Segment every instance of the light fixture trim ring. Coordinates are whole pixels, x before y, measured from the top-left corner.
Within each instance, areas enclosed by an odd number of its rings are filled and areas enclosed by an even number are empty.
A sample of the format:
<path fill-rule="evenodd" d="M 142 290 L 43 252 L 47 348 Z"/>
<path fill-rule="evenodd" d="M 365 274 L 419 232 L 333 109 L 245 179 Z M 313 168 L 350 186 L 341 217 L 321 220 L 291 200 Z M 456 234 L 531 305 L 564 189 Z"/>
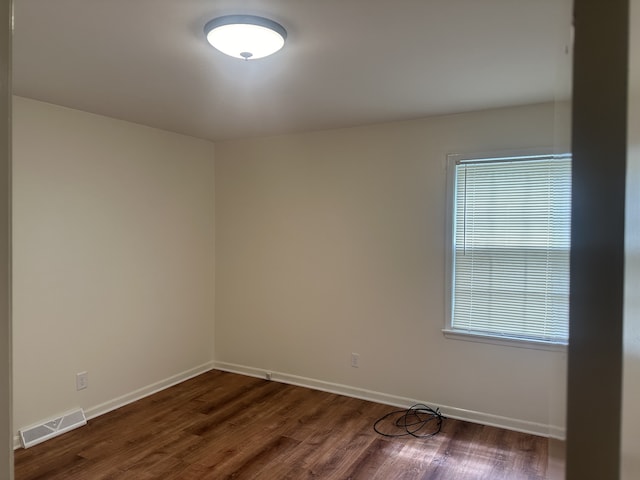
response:
<path fill-rule="evenodd" d="M 276 22 L 267 18 L 253 15 L 239 15 L 227 15 L 215 18 L 206 23 L 204 27 L 204 32 L 206 37 L 213 29 L 223 26 L 237 24 L 256 25 L 270 29 L 278 33 L 285 41 L 287 38 L 287 31 L 283 26 Z"/>

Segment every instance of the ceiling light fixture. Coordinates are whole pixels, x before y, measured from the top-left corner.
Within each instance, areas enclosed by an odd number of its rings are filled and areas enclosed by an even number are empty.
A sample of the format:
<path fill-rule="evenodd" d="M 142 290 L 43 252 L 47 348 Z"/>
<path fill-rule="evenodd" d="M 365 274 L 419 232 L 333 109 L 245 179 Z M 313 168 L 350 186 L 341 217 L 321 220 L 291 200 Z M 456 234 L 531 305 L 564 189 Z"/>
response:
<path fill-rule="evenodd" d="M 279 51 L 283 46 L 288 32 L 279 24 L 266 18 L 250 15 L 228 15 L 213 19 L 205 24 L 204 31 L 209 43 L 221 52 L 233 57 L 247 60 L 265 57 Z"/>

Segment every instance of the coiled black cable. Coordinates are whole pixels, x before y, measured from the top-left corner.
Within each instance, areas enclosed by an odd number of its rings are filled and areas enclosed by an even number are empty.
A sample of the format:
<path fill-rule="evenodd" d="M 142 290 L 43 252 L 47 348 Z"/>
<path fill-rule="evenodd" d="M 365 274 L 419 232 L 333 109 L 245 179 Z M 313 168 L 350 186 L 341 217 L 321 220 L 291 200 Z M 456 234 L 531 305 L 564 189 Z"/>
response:
<path fill-rule="evenodd" d="M 446 418 L 440 413 L 439 408 L 433 409 L 425 404 L 416 404 L 408 409 L 392 411 L 379 419 L 374 423 L 373 428 L 377 433 L 386 437 L 394 437 L 411 436 L 417 438 L 428 438 L 433 436 L 440 432 L 442 428 L 443 420 Z M 390 432 L 382 431 L 380 427 L 384 423 L 387 427 L 391 426 L 395 431 Z M 432 427 L 428 432 L 427 427 Z"/>

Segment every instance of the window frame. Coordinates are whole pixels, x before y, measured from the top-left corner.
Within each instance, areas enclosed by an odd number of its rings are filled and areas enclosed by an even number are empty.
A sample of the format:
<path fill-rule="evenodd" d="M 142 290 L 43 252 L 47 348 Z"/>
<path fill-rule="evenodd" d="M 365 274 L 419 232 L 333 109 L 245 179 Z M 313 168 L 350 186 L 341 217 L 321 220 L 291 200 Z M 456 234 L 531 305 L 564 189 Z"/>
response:
<path fill-rule="evenodd" d="M 571 154 L 554 152 L 553 148 L 545 147 L 477 153 L 452 153 L 446 155 L 446 204 L 445 229 L 445 325 L 442 331 L 444 336 L 449 339 L 459 340 L 530 349 L 567 352 L 568 339 L 563 342 L 555 342 L 543 340 L 507 337 L 485 333 L 470 332 L 454 329 L 452 325 L 453 303 L 453 284 L 455 264 L 454 239 L 454 226 L 456 183 L 456 164 L 462 161 L 471 160 L 493 159 L 535 156 L 566 156 Z"/>

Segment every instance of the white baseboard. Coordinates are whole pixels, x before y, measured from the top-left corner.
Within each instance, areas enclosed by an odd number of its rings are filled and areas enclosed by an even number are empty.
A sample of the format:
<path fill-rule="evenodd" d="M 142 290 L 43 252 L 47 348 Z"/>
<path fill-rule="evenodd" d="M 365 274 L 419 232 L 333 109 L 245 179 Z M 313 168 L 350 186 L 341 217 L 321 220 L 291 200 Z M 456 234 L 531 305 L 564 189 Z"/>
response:
<path fill-rule="evenodd" d="M 352 397 L 384 404 L 401 408 L 406 408 L 416 404 L 424 404 L 434 407 L 439 407 L 443 415 L 450 418 L 532 434 L 561 440 L 565 439 L 565 429 L 560 426 L 551 425 L 534 422 L 442 405 L 435 405 L 431 402 L 403 397 L 309 378 L 263 369 L 223 362 L 214 362 L 214 369 L 261 378 L 266 378 L 267 373 L 271 373 L 271 380 L 279 382 Z"/>
<path fill-rule="evenodd" d="M 90 420 L 104 414 L 129 404 L 180 383 L 213 369 L 214 367 L 213 362 L 206 363 L 146 386 L 124 395 L 92 407 L 86 408 L 85 413 L 87 420 Z M 21 444 L 18 434 L 14 438 L 14 449 L 21 448 Z"/>
<path fill-rule="evenodd" d="M 271 373 L 271 380 L 279 382 L 352 397 L 384 404 L 401 408 L 406 408 L 412 405 L 420 403 L 439 408 L 446 417 L 533 434 L 560 440 L 564 440 L 566 431 L 563 427 L 527 421 L 442 405 L 435 405 L 431 402 L 393 395 L 325 381 L 257 368 L 223 362 L 208 362 L 206 363 L 98 405 L 85 409 L 85 413 L 88 420 L 92 419 L 158 392 L 206 372 L 214 369 L 261 378 L 266 378 L 266 373 Z M 14 449 L 22 448 L 19 436 L 14 435 Z"/>
<path fill-rule="evenodd" d="M 85 413 L 88 420 L 104 414 L 129 404 L 180 383 L 213 369 L 214 367 L 213 362 L 206 363 L 139 389 L 96 406 L 85 409 Z"/>

